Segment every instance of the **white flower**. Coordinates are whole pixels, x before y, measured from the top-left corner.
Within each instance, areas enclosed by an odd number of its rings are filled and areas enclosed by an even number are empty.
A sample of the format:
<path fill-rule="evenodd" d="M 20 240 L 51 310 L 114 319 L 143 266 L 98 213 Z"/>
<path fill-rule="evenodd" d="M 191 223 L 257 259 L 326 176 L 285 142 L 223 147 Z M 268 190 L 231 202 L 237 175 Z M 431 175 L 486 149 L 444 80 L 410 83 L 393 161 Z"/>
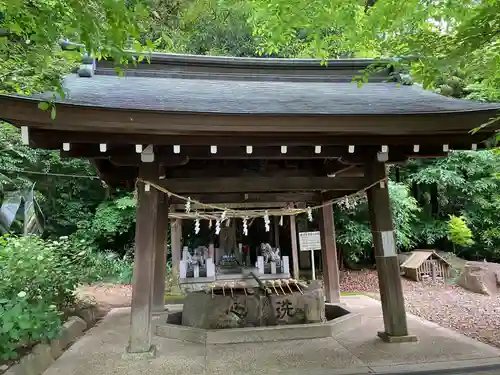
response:
<path fill-rule="evenodd" d="M 17 296 L 20 298 L 24 298 L 26 296 L 26 292 L 24 291 L 20 291 L 22 292 L 19 292 Z"/>

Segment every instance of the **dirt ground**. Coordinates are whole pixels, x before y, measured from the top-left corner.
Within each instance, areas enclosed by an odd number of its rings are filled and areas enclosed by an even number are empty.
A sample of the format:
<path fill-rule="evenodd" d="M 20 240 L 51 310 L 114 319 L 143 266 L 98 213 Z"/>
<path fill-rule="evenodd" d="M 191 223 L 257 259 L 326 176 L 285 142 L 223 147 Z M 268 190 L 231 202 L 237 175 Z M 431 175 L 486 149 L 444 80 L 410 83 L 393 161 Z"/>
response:
<path fill-rule="evenodd" d="M 112 308 L 123 307 L 130 306 L 132 294 L 132 287 L 128 285 L 98 284 L 94 285 L 88 286 L 81 286 L 77 291 L 78 297 L 84 301 L 97 304 L 108 310 Z"/>
<path fill-rule="evenodd" d="M 500 295 L 490 297 L 469 292 L 456 285 L 430 281 L 421 283 L 402 278 L 407 311 L 411 313 L 436 323 L 444 327 L 451 328 L 468 336 L 489 344 L 500 347 Z M 78 295 L 85 300 L 97 303 L 106 309 L 117 307 L 129 306 L 133 289 L 128 285 L 99 284 L 79 288 Z M 344 292 L 363 293 L 378 299 L 379 293 L 377 276 L 376 271 L 349 271 L 345 273 L 341 285 L 341 290 Z"/>

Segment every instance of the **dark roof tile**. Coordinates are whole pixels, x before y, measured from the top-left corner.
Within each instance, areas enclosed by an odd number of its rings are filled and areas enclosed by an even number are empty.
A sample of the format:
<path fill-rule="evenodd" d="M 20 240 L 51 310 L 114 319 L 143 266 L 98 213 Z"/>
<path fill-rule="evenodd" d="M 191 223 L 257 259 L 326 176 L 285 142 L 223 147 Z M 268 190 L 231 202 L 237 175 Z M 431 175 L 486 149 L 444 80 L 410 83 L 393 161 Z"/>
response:
<path fill-rule="evenodd" d="M 89 79 L 72 75 L 65 78 L 64 86 L 68 93 L 64 102 L 101 107 L 163 111 L 198 112 L 240 114 L 339 115 L 366 115 L 461 112 L 494 109 L 500 109 L 500 104 L 482 103 L 445 97 L 425 90 L 416 85 L 410 86 L 379 82 L 365 84 L 359 89 L 355 83 L 341 82 L 254 81 L 242 80 L 170 78 L 126 76 L 122 77 L 98 74 Z"/>

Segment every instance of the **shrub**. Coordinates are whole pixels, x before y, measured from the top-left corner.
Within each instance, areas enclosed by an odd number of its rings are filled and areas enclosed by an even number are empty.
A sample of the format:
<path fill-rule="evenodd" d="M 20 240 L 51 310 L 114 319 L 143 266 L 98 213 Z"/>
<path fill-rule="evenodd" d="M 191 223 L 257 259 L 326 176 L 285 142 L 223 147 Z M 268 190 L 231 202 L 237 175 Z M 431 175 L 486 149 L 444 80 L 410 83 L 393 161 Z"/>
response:
<path fill-rule="evenodd" d="M 123 284 L 131 284 L 133 263 L 128 256 L 120 257 L 117 254 L 110 251 L 100 252 L 92 251 L 88 251 L 81 255 L 85 258 L 85 262 L 87 265 L 87 271 L 85 275 L 82 275 L 82 281 L 89 283 L 100 281 Z"/>
<path fill-rule="evenodd" d="M 452 215 L 450 215 L 448 226 L 449 232 L 448 236 L 450 241 L 454 244 L 460 246 L 466 247 L 474 244 L 472 232 L 467 225 L 463 216 L 459 217 Z"/>
<path fill-rule="evenodd" d="M 61 314 L 55 305 L 49 305 L 47 301 L 42 300 L 38 301 L 31 301 L 27 299 L 22 290 L 16 298 L 6 299 L 0 299 L 0 359 L 5 360 L 17 357 L 17 350 L 23 346 L 30 346 L 37 342 L 54 339 L 58 334 L 61 326 Z"/>
<path fill-rule="evenodd" d="M 132 275 L 132 262 L 128 256 L 120 257 L 111 252 L 97 252 L 83 240 L 76 241 L 63 237 L 56 241 L 44 240 L 36 236 L 20 237 L 2 236 L 0 240 L 0 359 L 6 360 L 17 357 L 18 349 L 28 347 L 38 342 L 52 339 L 58 335 L 65 309 L 74 305 L 76 301 L 76 287 L 83 282 L 107 281 L 125 283 L 130 283 Z"/>
<path fill-rule="evenodd" d="M 2 281 L 0 285 L 0 296 L 7 299 L 15 298 L 21 290 L 27 294 L 26 298 L 30 301 L 36 301 L 45 300 L 61 309 L 75 302 L 75 289 L 79 282 L 78 270 L 71 260 L 60 251 L 61 244 L 57 241 L 45 241 L 36 236 L 20 237 L 4 237 L 3 243 L 0 247 L 0 273 Z"/>
<path fill-rule="evenodd" d="M 63 309 L 75 302 L 75 290 L 79 280 L 77 269 L 68 257 L 64 256 L 58 241 L 46 241 L 34 236 L 18 238 L 5 236 L 0 238 L 0 357 L 5 360 L 17 356 L 16 350 L 24 346 L 29 346 L 40 341 L 50 340 L 58 334 L 60 328 Z"/>
<path fill-rule="evenodd" d="M 131 257 L 128 253 L 121 257 L 113 251 L 100 251 L 95 249 L 94 243 L 88 241 L 83 239 L 78 235 L 69 239 L 65 238 L 60 239 L 60 244 L 58 250 L 66 257 L 70 259 L 72 264 L 77 266 L 79 279 L 82 283 L 104 282 L 121 283 L 127 284 L 131 282 L 133 265 Z"/>

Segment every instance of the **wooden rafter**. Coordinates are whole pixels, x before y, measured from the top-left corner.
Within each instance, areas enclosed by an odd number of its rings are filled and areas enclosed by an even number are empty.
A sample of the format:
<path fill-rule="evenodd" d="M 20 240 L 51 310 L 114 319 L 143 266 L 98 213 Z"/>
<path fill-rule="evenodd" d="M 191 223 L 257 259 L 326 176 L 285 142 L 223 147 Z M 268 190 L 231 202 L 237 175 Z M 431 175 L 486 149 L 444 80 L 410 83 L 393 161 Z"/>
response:
<path fill-rule="evenodd" d="M 301 202 L 320 202 L 325 199 L 321 194 L 313 192 L 292 192 L 280 193 L 257 192 L 253 193 L 196 193 L 188 195 L 194 200 L 209 204 L 218 204 L 224 206 L 224 203 L 232 204 L 236 203 L 255 204 L 266 204 L 268 203 L 280 205 L 286 205 Z M 328 199 L 338 198 L 347 195 L 351 194 L 355 191 L 349 190 L 340 190 L 329 192 Z M 185 202 L 172 196 L 171 201 L 172 204 L 180 204 L 184 205 Z"/>
<path fill-rule="evenodd" d="M 160 164 L 169 166 L 184 165 L 190 160 L 295 160 L 308 159 L 315 160 L 341 159 L 358 163 L 362 163 L 374 160 L 381 147 L 367 146 L 357 148 L 353 153 L 349 153 L 347 146 L 324 146 L 321 154 L 317 154 L 312 146 L 303 146 L 287 147 L 286 153 L 282 153 L 279 146 L 265 147 L 255 150 L 251 154 L 247 154 L 244 147 L 218 147 L 216 153 L 211 153 L 208 144 L 206 147 L 194 146 L 182 148 L 181 154 L 176 154 L 171 150 L 162 147 L 155 150 L 155 158 Z M 100 152 L 98 144 L 83 148 L 60 152 L 62 157 L 100 159 L 109 159 L 117 165 L 130 166 L 138 166 L 141 162 L 141 156 L 131 149 L 127 151 L 115 150 L 109 144 L 106 152 Z M 413 146 L 395 146 L 389 145 L 389 162 L 401 162 L 413 157 L 434 157 L 443 155 L 443 145 L 435 146 L 420 147 L 418 152 L 414 152 Z"/>

